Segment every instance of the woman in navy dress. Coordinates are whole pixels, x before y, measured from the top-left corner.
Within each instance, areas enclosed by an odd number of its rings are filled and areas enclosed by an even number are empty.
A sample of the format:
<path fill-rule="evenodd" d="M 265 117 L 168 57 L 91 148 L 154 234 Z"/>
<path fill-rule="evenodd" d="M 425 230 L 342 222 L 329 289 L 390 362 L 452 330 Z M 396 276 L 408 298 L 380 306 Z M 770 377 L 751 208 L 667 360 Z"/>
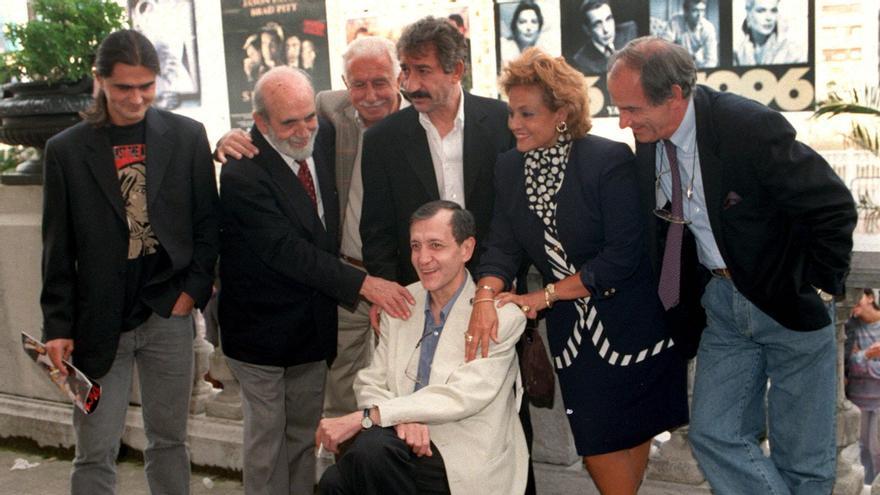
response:
<path fill-rule="evenodd" d="M 639 214 L 634 156 L 627 145 L 587 134 L 590 124 L 585 78 L 561 58 L 553 58 L 537 49 L 529 49 L 503 69 L 500 83 L 510 102 L 509 126 L 517 141 L 517 148 L 499 156 L 495 174 L 496 203 L 486 248 L 477 271 L 479 279 L 467 338 L 470 352 L 480 343 L 483 353 L 497 326 L 496 304 L 516 303 L 531 319 L 541 313 L 546 317 L 549 345 L 578 453 L 601 493 L 635 493 L 645 472 L 652 436 L 687 422 L 686 364 L 668 334 L 653 275 L 643 243 L 643 224 Z M 523 259 L 529 259 L 542 274 L 546 287 L 520 296 L 511 291 L 511 284 Z"/>

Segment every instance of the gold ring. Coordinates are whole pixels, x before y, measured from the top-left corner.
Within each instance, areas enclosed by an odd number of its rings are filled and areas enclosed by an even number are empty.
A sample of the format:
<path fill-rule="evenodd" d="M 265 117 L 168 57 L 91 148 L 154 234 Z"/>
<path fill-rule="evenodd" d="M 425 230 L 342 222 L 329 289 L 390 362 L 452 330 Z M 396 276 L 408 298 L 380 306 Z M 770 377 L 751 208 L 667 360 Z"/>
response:
<path fill-rule="evenodd" d="M 465 334 L 465 341 L 469 343 L 473 341 L 474 339 L 473 335 L 469 334 Z"/>
<path fill-rule="evenodd" d="M 528 314 L 531 308 L 529 307 L 531 306 L 526 305 L 522 305 L 520 308 L 523 312 L 524 313 Z"/>

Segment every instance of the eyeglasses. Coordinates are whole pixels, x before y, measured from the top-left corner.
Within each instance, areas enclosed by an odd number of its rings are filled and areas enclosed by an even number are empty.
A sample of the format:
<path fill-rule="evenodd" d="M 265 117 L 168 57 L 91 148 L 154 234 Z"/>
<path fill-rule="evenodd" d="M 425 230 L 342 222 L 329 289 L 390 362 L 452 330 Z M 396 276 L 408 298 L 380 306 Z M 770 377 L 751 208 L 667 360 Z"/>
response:
<path fill-rule="evenodd" d="M 693 221 L 681 217 L 675 216 L 670 210 L 658 208 L 653 211 L 654 215 L 662 220 L 673 224 L 690 225 Z"/>
<path fill-rule="evenodd" d="M 435 332 L 430 332 L 423 335 L 416 344 L 411 354 L 404 372 L 406 377 L 410 380 L 414 382 L 414 388 L 418 389 L 428 385 L 428 377 L 419 378 L 419 367 L 421 355 L 421 346 L 424 340 L 429 336 L 433 336 Z"/>

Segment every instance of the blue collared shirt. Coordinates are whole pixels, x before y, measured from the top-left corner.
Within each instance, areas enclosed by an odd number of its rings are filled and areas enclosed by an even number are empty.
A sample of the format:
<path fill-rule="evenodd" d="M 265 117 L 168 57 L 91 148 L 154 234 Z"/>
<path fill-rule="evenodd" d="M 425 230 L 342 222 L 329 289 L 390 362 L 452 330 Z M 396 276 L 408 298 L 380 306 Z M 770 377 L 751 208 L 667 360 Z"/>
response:
<path fill-rule="evenodd" d="M 452 308 L 467 282 L 466 277 L 456 292 L 443 307 L 440 312 L 440 321 L 435 323 L 431 309 L 431 295 L 429 291 L 426 296 L 425 313 L 425 322 L 422 336 L 419 345 L 420 350 L 419 358 L 417 379 L 414 390 L 417 391 L 428 384 L 433 360 L 436 349 L 449 312 Z"/>
<path fill-rule="evenodd" d="M 691 97 L 684 117 L 678 128 L 669 139 L 676 147 L 678 166 L 681 178 L 684 218 L 690 221 L 689 228 L 696 238 L 699 261 L 708 269 L 725 268 L 726 264 L 722 257 L 712 232 L 707 210 L 696 136 L 696 127 L 694 101 Z M 656 171 L 660 178 L 660 191 L 657 192 L 656 199 L 657 208 L 661 208 L 671 199 L 671 181 L 669 161 L 662 142 L 657 142 L 655 159 Z M 692 194 L 689 199 L 687 193 L 689 188 Z"/>

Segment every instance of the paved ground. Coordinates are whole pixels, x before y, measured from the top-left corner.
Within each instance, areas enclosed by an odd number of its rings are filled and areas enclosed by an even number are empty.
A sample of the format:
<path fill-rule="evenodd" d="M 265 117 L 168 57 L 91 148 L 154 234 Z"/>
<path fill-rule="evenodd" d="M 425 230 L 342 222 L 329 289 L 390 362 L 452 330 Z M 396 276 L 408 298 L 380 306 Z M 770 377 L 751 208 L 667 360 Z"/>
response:
<path fill-rule="evenodd" d="M 8 446 L 0 444 L 0 495 L 63 495 L 69 493 L 68 482 L 71 465 L 70 458 L 48 457 L 32 451 L 14 450 Z M 242 495 L 244 492 L 240 481 L 228 479 L 215 474 L 194 472 L 192 476 L 191 489 L 192 495 Z M 118 493 L 128 495 L 149 495 L 143 472 L 143 465 L 136 461 L 125 461 L 118 464 Z M 22 459 L 28 463 L 36 466 L 21 470 L 12 470 L 18 459 Z"/>
<path fill-rule="evenodd" d="M 27 447 L 23 449 L 4 445 L 0 440 L 0 495 L 63 495 L 69 493 L 68 481 L 71 465 L 69 451 L 57 457 L 51 457 L 38 449 Z M 535 468 L 539 495 L 567 495 L 573 493 L 588 495 L 599 494 L 578 466 L 566 468 L 560 466 L 538 465 Z M 192 474 L 191 495 L 243 495 L 244 491 L 241 482 L 226 475 L 196 471 Z M 134 459 L 118 463 L 118 493 L 125 495 L 149 495 L 144 476 L 142 463 Z M 28 463 L 28 469 L 11 469 L 17 463 Z M 870 495 L 870 487 L 866 485 L 861 495 Z M 651 493 L 674 493 L 645 489 Z"/>

